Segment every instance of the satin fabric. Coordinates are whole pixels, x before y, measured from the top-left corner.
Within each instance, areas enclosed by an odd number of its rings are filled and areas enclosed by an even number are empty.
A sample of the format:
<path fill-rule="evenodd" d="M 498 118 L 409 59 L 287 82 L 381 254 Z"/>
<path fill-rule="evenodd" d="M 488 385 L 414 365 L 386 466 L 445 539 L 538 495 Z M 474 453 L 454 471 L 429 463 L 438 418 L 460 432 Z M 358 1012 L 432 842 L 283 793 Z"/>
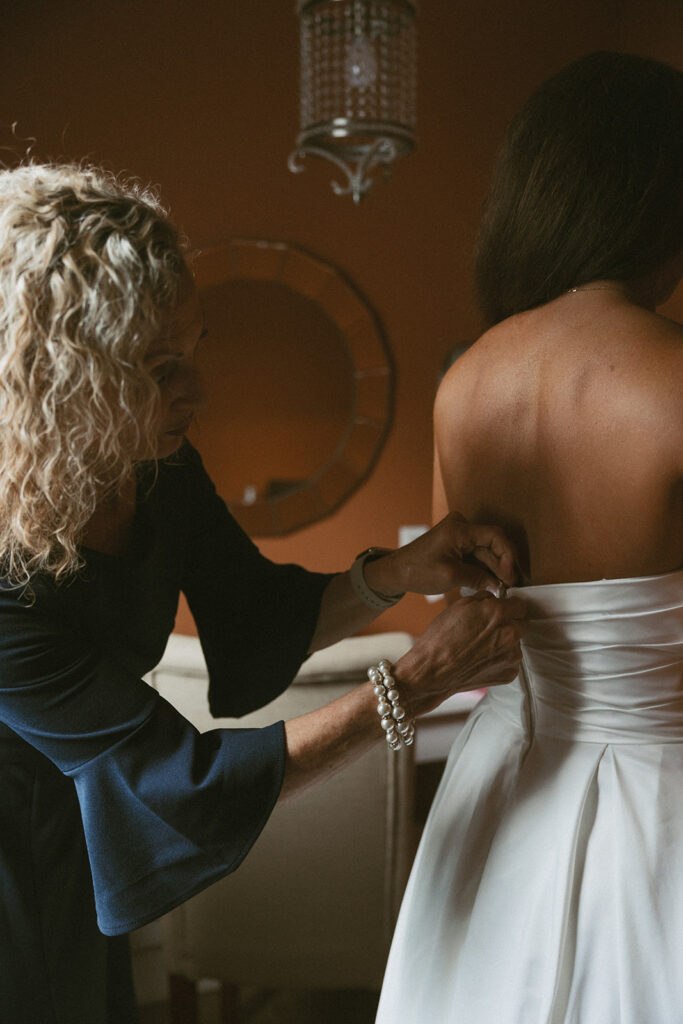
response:
<path fill-rule="evenodd" d="M 137 1019 L 125 933 L 162 914 L 237 867 L 259 835 L 279 793 L 284 769 L 285 743 L 283 723 L 260 729 L 214 729 L 201 734 L 142 680 L 163 655 L 181 589 L 193 613 L 208 669 L 210 706 L 215 713 L 235 717 L 266 704 L 287 687 L 306 655 L 329 577 L 267 560 L 233 520 L 202 466 L 199 454 L 188 444 L 151 474 L 141 467 L 133 539 L 128 553 L 115 557 L 83 548 L 85 565 L 77 577 L 62 584 L 36 576 L 32 601 L 0 584 L 0 1024 L 130 1024 Z"/>
<path fill-rule="evenodd" d="M 376 1022 L 385 1024 L 683 1024 L 683 590 L 682 570 L 660 576 L 532 587 L 519 591 L 529 606 L 530 623 L 523 645 L 523 668 L 514 684 L 492 689 L 473 712 L 453 748 L 428 819 L 401 910 L 388 964 Z"/>

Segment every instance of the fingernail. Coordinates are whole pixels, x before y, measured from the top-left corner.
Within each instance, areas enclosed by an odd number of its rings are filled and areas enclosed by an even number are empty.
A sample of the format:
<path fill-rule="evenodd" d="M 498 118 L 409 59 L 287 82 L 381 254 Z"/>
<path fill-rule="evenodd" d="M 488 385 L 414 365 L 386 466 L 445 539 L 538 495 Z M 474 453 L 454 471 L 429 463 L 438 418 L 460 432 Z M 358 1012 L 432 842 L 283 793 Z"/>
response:
<path fill-rule="evenodd" d="M 504 584 L 500 583 L 491 583 L 486 585 L 486 589 L 496 597 L 499 598 L 504 598 L 506 594 L 506 589 Z"/>

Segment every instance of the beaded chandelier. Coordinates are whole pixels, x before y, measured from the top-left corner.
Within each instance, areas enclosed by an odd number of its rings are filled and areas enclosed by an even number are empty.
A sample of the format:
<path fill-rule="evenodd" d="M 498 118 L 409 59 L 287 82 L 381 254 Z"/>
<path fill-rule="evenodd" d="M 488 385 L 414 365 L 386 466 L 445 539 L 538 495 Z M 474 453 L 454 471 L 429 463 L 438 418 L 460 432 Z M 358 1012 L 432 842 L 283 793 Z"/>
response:
<path fill-rule="evenodd" d="M 352 195 L 356 203 L 371 187 L 373 170 L 379 166 L 389 175 L 389 166 L 395 159 L 412 151 L 415 146 L 416 79 L 416 4 L 410 0 L 298 0 L 301 45 L 300 68 L 300 128 L 295 151 L 289 156 L 289 169 L 296 173 L 304 170 L 303 158 L 309 155 L 320 156 L 332 161 L 346 176 L 345 184 L 333 180 L 332 187 L 337 195 Z"/>

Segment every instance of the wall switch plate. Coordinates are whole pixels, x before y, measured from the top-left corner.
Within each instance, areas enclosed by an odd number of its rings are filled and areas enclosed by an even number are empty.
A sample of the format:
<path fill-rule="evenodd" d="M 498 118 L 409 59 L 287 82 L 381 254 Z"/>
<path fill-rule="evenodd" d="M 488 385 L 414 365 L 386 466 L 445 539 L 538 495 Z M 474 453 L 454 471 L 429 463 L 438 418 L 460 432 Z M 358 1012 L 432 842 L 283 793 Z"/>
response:
<path fill-rule="evenodd" d="M 426 525 L 404 525 L 399 527 L 398 534 L 398 540 L 399 548 L 411 542 L 428 531 L 430 527 Z"/>

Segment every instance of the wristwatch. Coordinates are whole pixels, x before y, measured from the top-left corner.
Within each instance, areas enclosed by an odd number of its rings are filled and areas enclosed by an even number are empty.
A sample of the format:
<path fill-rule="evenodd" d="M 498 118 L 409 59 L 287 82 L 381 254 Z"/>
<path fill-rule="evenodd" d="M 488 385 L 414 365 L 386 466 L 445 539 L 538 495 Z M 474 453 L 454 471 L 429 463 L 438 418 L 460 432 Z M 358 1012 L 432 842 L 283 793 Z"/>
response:
<path fill-rule="evenodd" d="M 371 608 L 378 611 L 383 611 L 393 606 L 404 596 L 404 592 L 394 595 L 387 595 L 370 588 L 364 578 L 364 567 L 366 563 L 377 560 L 390 553 L 391 549 L 376 547 L 370 547 L 357 555 L 350 569 L 350 580 L 353 590 L 362 601 Z"/>

